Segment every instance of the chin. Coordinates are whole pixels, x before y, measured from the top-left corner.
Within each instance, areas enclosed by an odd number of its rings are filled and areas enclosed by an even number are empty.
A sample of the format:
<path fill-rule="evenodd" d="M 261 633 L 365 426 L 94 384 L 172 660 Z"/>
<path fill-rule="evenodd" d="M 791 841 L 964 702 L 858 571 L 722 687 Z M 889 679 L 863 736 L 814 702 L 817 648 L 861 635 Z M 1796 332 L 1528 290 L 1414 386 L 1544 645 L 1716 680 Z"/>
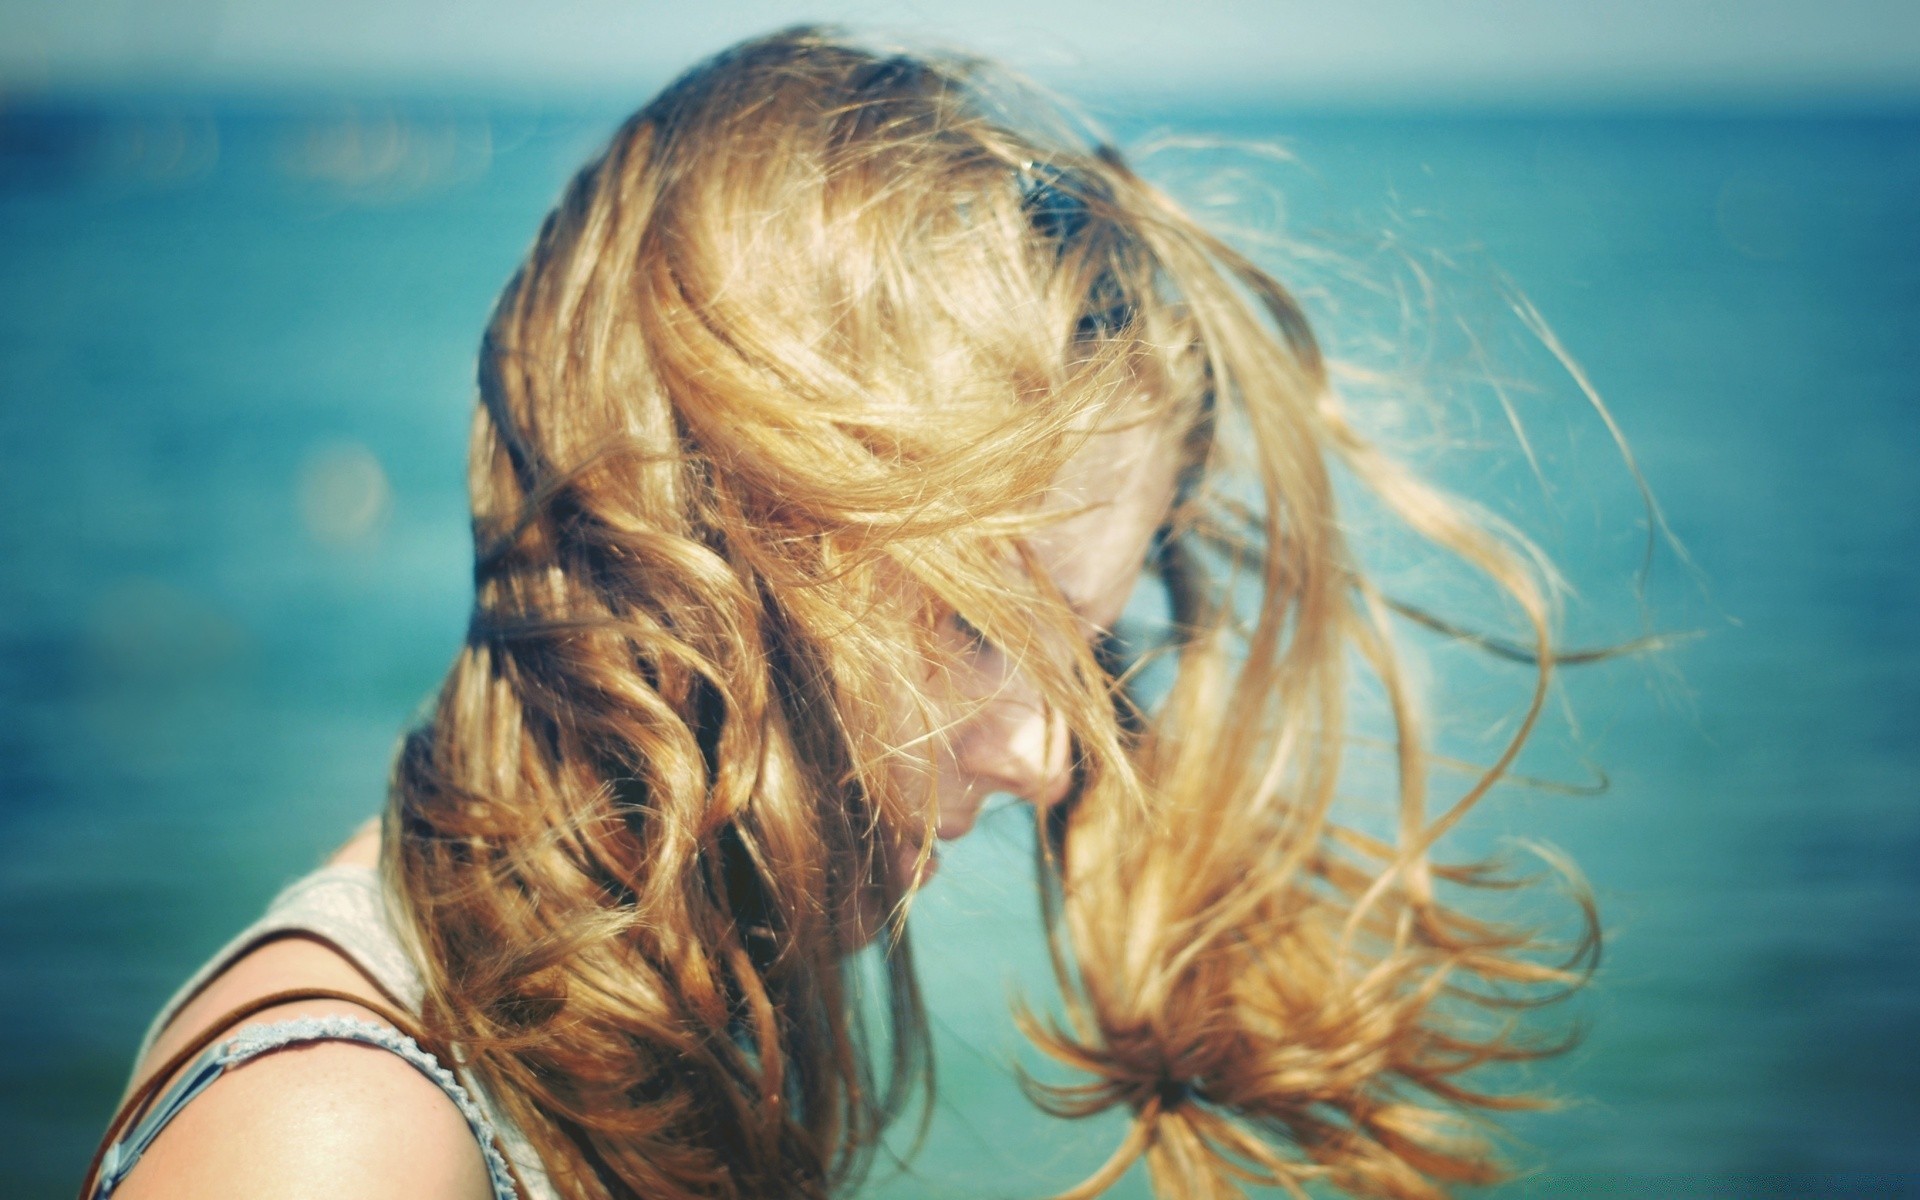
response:
<path fill-rule="evenodd" d="M 958 812 L 942 812 L 935 829 L 936 837 L 942 841 L 952 841 L 964 836 L 974 828 L 980 813 L 980 808 L 977 806 Z"/>

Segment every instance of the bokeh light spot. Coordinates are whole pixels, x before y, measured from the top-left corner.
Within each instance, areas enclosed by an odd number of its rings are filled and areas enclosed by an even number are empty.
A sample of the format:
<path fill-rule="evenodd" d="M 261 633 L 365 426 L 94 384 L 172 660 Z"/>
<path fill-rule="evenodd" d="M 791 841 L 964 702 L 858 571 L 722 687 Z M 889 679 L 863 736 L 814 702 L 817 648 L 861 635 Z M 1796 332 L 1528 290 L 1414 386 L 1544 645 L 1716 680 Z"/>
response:
<path fill-rule="evenodd" d="M 377 457 L 364 445 L 353 442 L 324 444 L 308 452 L 298 479 L 298 504 L 304 527 L 315 540 L 331 546 L 350 546 L 375 535 L 384 522 L 390 506 L 391 493 L 385 469 Z"/>

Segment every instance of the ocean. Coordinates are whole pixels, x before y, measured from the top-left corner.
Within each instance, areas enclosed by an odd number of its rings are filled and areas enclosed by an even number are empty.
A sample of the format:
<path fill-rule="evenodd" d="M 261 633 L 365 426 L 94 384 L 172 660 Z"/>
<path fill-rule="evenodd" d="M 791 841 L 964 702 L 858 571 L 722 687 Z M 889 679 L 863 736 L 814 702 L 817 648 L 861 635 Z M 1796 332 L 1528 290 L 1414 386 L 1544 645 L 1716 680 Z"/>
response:
<path fill-rule="evenodd" d="M 1517 1178 L 1492 1196 L 1920 1196 L 1920 1186 L 1920 542 L 1920 122 L 1906 117 L 1172 111 L 1133 105 L 1111 120 L 1146 172 L 1211 221 L 1243 230 L 1306 302 L 1338 355 L 1385 369 L 1390 385 L 1356 386 L 1356 411 L 1381 438 L 1537 540 L 1566 574 L 1568 641 L 1594 646 L 1665 633 L 1664 649 L 1568 671 L 1523 771 L 1568 784 L 1496 791 L 1461 830 L 1461 852 L 1545 842 L 1577 861 L 1597 893 L 1610 938 L 1596 981 L 1571 1012 L 1586 1031 L 1576 1051 L 1529 1073 L 1563 1107 L 1509 1123 Z M 0 1123 L 8 1132 L 4 1192 L 24 1198 L 70 1195 L 151 1012 L 191 968 L 380 804 L 390 751 L 458 646 L 470 592 L 462 469 L 475 353 L 486 312 L 568 174 L 613 128 L 617 104 L 104 94 L 9 99 L 0 114 Z M 1042 1196 L 1076 1182 L 1107 1156 L 1119 1125 L 1045 1118 L 1019 1095 L 1016 1064 L 1046 1072 L 1012 1027 L 1008 997 L 1049 995 L 1030 881 L 1031 821 L 1008 805 L 950 851 L 913 920 L 939 1051 L 940 1096 L 923 1151 L 906 1168 L 880 1166 L 864 1194 L 888 1197 Z M 1510 725 L 1523 674 L 1433 647 L 1435 676 L 1462 681 L 1440 713 L 1441 746 L 1470 758 Z M 1403 594 L 1444 605 L 1453 585 L 1355 515 L 1356 539 Z M 1535 311 L 1603 400 L 1659 506 L 1649 510 L 1602 416 L 1523 315 Z M 1115 1195 L 1148 1195 L 1138 1172 Z"/>

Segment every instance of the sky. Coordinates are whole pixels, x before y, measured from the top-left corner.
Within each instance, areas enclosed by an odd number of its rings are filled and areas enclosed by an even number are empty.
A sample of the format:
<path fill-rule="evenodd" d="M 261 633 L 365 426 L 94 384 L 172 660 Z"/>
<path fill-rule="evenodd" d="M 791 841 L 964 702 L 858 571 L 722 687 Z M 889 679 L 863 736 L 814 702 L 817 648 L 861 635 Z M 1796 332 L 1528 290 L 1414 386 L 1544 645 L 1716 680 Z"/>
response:
<path fill-rule="evenodd" d="M 277 85 L 553 92 L 623 91 L 655 83 L 741 37 L 810 19 L 979 49 L 1056 87 L 1351 104 L 1435 101 L 1920 106 L 1920 0 L 1118 0 L 962 0 L 881 3 L 876 0 L 203 0 L 0 0 L 0 89 L 150 86 L 212 89 Z"/>

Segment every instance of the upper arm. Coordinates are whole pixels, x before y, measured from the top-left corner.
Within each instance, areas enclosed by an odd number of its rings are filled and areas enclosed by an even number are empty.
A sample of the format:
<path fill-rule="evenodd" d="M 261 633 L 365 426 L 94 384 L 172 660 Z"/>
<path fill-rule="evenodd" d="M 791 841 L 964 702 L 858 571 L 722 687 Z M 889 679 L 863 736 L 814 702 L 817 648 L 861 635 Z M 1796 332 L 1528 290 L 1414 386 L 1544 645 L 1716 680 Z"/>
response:
<path fill-rule="evenodd" d="M 490 1200 L 492 1190 L 479 1142 L 453 1100 L 409 1063 L 385 1049 L 357 1042 L 319 1040 L 260 1055 L 225 1073 L 175 1115 L 115 1190 L 115 1200 L 238 1199 Z M 143 1081 L 198 1037 L 220 1030 L 238 1007 L 286 989 L 328 989 L 380 1006 L 386 998 L 354 964 L 329 945 L 297 934 L 261 942 L 227 966 L 177 1013 L 134 1072 Z M 304 1016 L 369 1017 L 368 1010 L 340 1001 L 315 999 L 276 1006 L 249 1019 L 261 1022 Z M 332 860 L 371 866 L 378 856 L 378 828 L 369 822 Z"/>
<path fill-rule="evenodd" d="M 369 1200 L 491 1200 L 492 1190 L 478 1141 L 452 1100 L 405 1060 L 376 1046 L 324 1040 L 267 1053 L 222 1076 L 174 1117 L 115 1192 L 116 1200 L 331 1200 L 349 1196 Z"/>

